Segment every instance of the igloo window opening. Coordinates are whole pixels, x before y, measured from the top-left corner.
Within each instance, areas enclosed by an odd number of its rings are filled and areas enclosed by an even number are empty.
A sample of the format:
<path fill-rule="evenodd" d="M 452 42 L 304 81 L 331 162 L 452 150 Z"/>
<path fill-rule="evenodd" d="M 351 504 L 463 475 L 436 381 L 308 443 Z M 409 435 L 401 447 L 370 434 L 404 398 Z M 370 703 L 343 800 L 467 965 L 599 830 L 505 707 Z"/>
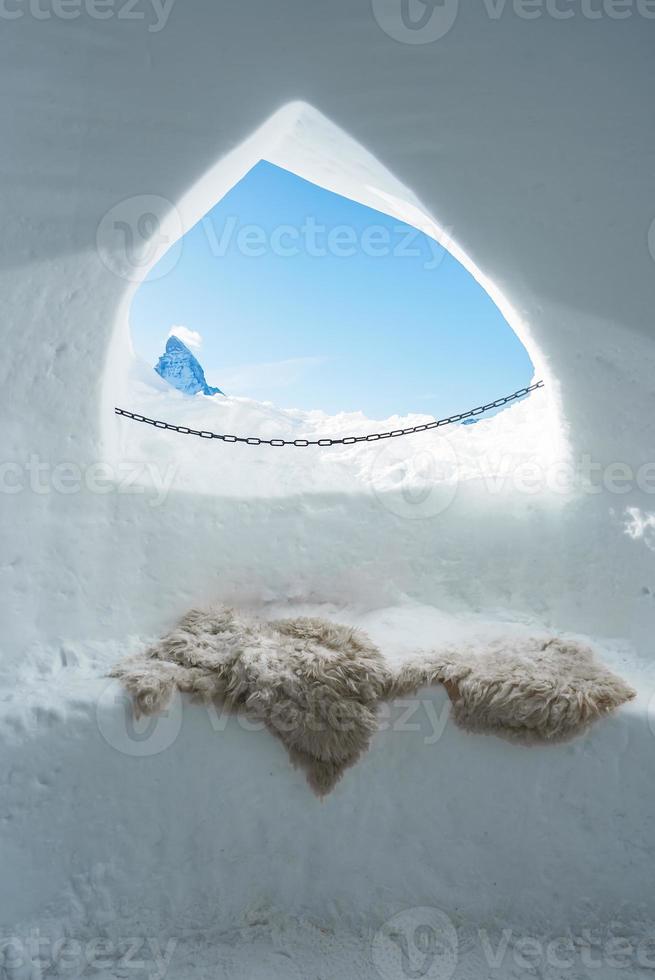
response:
<path fill-rule="evenodd" d="M 440 417 L 462 411 L 529 384 L 535 375 L 527 351 L 487 292 L 442 243 L 408 223 L 340 195 L 263 159 L 248 171 L 182 238 L 174 265 L 165 255 L 136 290 L 129 313 L 135 351 L 142 363 L 141 380 L 158 391 L 160 403 L 168 394 L 175 397 L 168 411 L 182 424 L 188 424 L 190 398 L 205 403 L 204 426 L 222 431 L 220 416 L 227 399 L 240 407 L 244 427 L 258 408 L 305 415 L 318 412 L 340 419 L 354 413 L 366 420 L 390 420 Z"/>

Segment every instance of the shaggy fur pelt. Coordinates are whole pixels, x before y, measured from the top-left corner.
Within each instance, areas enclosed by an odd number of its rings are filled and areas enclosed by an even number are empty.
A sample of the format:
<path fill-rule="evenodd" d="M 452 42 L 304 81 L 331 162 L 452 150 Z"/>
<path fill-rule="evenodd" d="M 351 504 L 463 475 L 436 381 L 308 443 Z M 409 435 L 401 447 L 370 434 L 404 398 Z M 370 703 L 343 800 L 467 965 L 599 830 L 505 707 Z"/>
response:
<path fill-rule="evenodd" d="M 410 694 L 427 685 L 443 682 L 454 704 L 454 720 L 465 729 L 533 741 L 565 740 L 580 732 L 595 719 L 635 696 L 631 688 L 601 665 L 587 646 L 552 636 L 498 641 L 481 650 L 479 646 L 422 655 L 394 670 L 366 634 L 339 624 L 309 617 L 266 622 L 223 608 L 191 611 L 153 647 L 118 664 L 110 675 L 120 679 L 132 696 L 136 716 L 154 714 L 166 708 L 176 688 L 196 699 L 220 704 L 260 721 L 285 745 L 293 764 L 301 767 L 316 794 L 326 795 L 366 749 L 377 727 L 376 710 L 381 701 Z"/>
<path fill-rule="evenodd" d="M 453 704 L 452 718 L 461 727 L 472 732 L 492 734 L 526 743 L 565 741 L 581 733 L 594 721 L 634 697 L 637 692 L 599 662 L 591 648 L 577 641 L 550 635 L 529 635 L 524 637 L 493 641 L 484 647 L 465 646 L 455 651 L 436 652 L 403 665 L 393 681 L 392 692 L 397 696 L 414 693 L 420 686 L 440 682 L 445 685 Z"/>

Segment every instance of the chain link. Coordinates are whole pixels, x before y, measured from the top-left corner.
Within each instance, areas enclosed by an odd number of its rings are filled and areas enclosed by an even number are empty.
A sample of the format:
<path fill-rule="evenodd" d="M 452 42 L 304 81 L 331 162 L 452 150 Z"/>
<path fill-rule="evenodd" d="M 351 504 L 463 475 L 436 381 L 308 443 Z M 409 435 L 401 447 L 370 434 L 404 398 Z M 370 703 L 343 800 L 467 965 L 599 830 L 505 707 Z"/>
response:
<path fill-rule="evenodd" d="M 265 445 L 276 447 L 290 446 L 303 447 L 311 446 L 328 447 L 336 445 L 346 445 L 383 440 L 431 430 L 474 417 L 492 409 L 501 407 L 527 395 L 531 392 L 544 386 L 544 382 L 540 381 L 530 386 L 519 389 L 511 394 L 464 412 L 441 419 L 407 428 L 358 436 L 351 436 L 336 438 L 323 438 L 312 440 L 301 438 L 293 440 L 275 439 L 267 439 L 215 433 L 211 431 L 194 429 L 154 419 L 116 407 L 114 412 L 120 416 L 158 428 L 207 439 L 216 439 L 228 443 L 241 443 L 254 446 Z"/>

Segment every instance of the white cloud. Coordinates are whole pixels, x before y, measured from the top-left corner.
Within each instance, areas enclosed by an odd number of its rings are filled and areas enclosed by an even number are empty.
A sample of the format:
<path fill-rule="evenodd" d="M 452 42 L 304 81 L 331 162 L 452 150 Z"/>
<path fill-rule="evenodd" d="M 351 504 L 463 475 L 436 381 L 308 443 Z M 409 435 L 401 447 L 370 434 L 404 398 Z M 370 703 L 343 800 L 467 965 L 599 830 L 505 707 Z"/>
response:
<path fill-rule="evenodd" d="M 197 331 L 192 330 L 182 325 L 173 325 L 169 332 L 168 337 L 174 335 L 180 339 L 187 347 L 197 349 L 201 348 L 202 342 L 202 335 Z"/>

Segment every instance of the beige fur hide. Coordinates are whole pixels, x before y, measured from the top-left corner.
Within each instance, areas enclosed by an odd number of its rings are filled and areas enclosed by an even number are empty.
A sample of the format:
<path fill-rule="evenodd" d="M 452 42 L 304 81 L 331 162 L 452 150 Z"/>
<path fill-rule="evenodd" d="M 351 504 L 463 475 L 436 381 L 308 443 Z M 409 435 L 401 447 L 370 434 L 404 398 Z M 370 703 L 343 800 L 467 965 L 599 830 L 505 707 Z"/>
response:
<path fill-rule="evenodd" d="M 376 710 L 383 700 L 415 694 L 422 686 L 444 683 L 454 706 L 454 721 L 468 730 L 539 742 L 563 740 L 582 732 L 591 722 L 635 696 L 632 688 L 598 662 L 589 646 L 554 636 L 537 635 L 421 655 L 398 668 L 392 668 L 366 634 L 342 625 L 318 619 L 300 618 L 267 622 L 225 608 L 192 611 L 153 647 L 118 664 L 112 671 L 132 695 L 136 715 L 157 713 L 167 706 L 176 688 L 196 699 L 217 703 L 261 721 L 285 746 L 294 765 L 301 767 L 316 794 L 327 794 L 367 748 L 377 726 Z"/>

